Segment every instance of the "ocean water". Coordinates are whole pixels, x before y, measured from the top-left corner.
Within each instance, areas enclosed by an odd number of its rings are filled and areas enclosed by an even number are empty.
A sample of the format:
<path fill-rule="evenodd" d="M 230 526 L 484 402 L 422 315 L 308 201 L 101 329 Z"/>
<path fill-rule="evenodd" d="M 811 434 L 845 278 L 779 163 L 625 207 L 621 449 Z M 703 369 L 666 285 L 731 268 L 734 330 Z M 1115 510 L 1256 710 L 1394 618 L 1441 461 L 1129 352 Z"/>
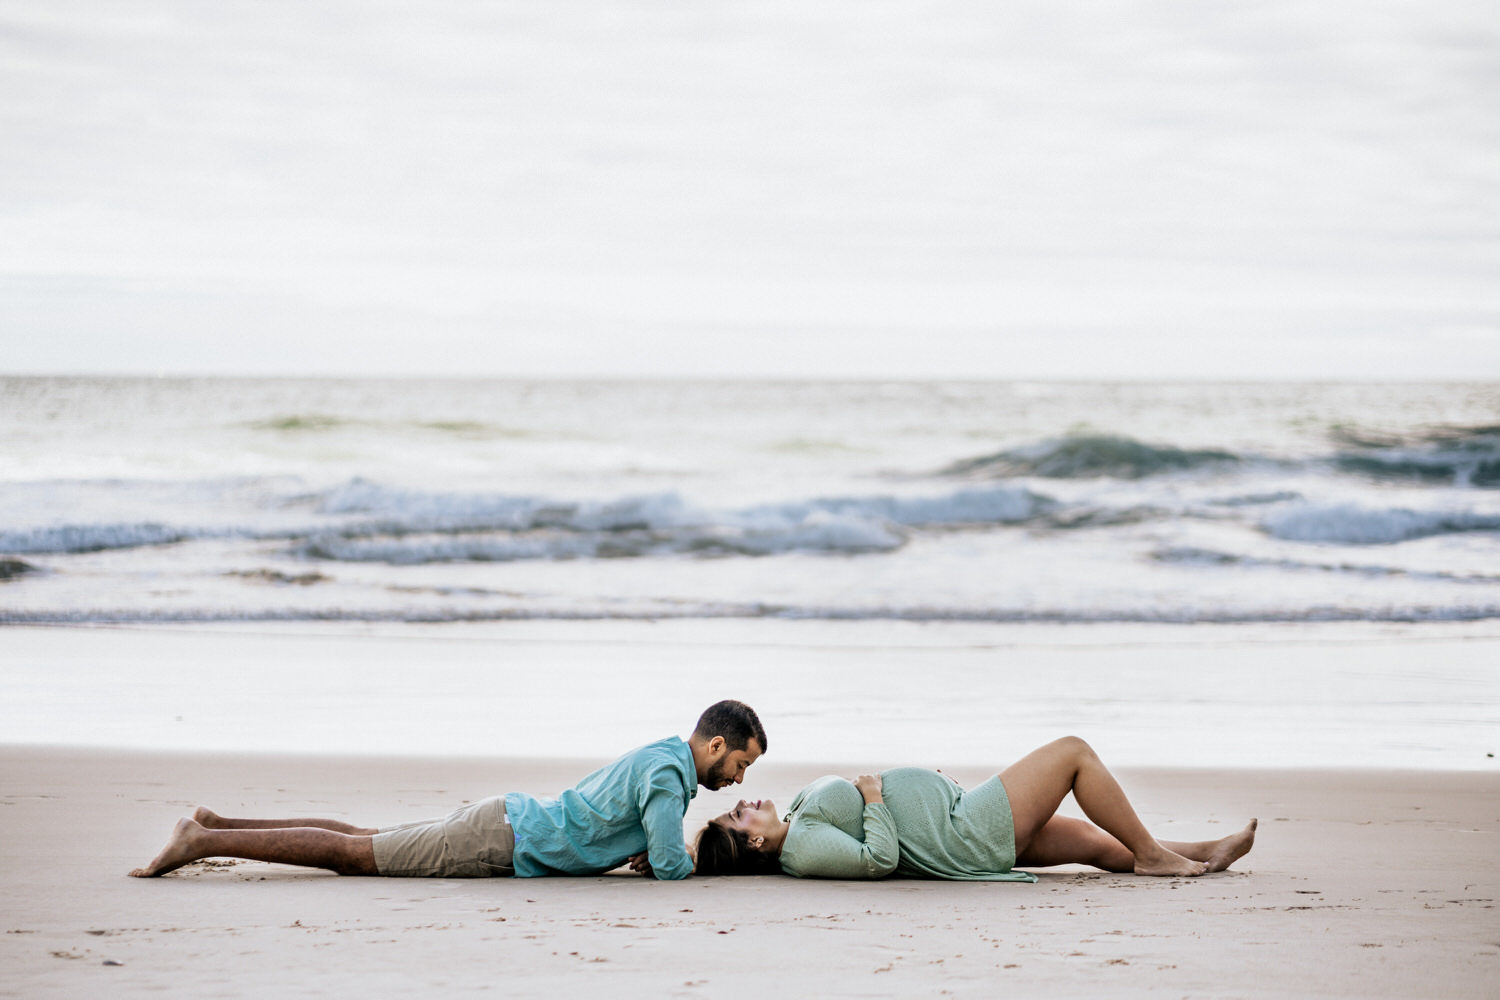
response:
<path fill-rule="evenodd" d="M 1483 622 L 1500 618 L 1500 383 L 1437 384 L 578 381 L 0 378 L 0 624 L 286 621 L 443 622 L 531 619 L 775 619 L 1075 623 Z"/>

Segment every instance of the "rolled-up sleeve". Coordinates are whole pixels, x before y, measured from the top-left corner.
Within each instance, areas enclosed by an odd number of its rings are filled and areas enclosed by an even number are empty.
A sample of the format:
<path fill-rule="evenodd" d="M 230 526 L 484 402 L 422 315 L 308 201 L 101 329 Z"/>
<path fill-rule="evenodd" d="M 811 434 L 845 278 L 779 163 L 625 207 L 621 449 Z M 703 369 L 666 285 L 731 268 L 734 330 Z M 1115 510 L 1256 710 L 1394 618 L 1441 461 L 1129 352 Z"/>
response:
<path fill-rule="evenodd" d="M 683 879 L 692 873 L 693 861 L 685 846 L 683 823 L 686 804 L 681 792 L 654 782 L 647 790 L 645 800 L 641 808 L 642 825 L 646 836 L 648 858 L 656 878 L 666 880 Z"/>

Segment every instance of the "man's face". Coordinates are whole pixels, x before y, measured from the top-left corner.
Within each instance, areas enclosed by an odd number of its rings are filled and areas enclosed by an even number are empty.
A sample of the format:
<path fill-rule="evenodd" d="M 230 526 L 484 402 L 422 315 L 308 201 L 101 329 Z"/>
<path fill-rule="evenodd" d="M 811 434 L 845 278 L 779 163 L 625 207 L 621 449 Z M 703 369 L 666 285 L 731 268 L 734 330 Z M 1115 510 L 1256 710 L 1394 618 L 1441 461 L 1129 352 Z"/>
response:
<path fill-rule="evenodd" d="M 710 764 L 705 775 L 700 779 L 700 783 L 712 791 L 742 782 L 745 770 L 761 755 L 762 751 L 758 741 L 752 737 L 743 750 L 728 750 L 722 738 L 717 737 L 710 745 L 710 754 L 717 750 L 718 756 Z"/>

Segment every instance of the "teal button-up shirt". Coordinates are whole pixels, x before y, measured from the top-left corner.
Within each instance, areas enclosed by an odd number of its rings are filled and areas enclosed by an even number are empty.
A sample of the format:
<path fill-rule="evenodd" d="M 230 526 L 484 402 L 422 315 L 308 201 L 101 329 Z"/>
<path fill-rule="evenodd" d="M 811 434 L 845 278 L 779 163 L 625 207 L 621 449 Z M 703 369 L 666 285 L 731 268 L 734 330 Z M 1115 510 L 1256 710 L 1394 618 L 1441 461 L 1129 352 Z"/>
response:
<path fill-rule="evenodd" d="M 675 736 L 638 748 L 591 774 L 555 799 L 539 799 L 523 793 L 509 793 L 505 798 L 506 814 L 515 834 L 514 869 L 517 877 L 598 874 L 612 869 L 644 850 L 658 879 L 681 879 L 692 873 L 693 864 L 685 846 L 682 822 L 688 803 L 697 793 L 696 771 L 689 744 Z"/>

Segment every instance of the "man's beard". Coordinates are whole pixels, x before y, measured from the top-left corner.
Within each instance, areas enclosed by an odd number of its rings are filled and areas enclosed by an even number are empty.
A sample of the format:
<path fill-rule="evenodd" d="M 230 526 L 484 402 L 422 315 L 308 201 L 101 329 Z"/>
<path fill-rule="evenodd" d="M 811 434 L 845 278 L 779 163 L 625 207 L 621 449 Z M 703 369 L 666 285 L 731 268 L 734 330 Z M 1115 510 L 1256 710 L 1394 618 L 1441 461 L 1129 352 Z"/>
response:
<path fill-rule="evenodd" d="M 711 766 L 707 774 L 706 786 L 712 790 L 720 788 L 732 783 L 728 771 L 728 752 L 720 760 Z"/>

